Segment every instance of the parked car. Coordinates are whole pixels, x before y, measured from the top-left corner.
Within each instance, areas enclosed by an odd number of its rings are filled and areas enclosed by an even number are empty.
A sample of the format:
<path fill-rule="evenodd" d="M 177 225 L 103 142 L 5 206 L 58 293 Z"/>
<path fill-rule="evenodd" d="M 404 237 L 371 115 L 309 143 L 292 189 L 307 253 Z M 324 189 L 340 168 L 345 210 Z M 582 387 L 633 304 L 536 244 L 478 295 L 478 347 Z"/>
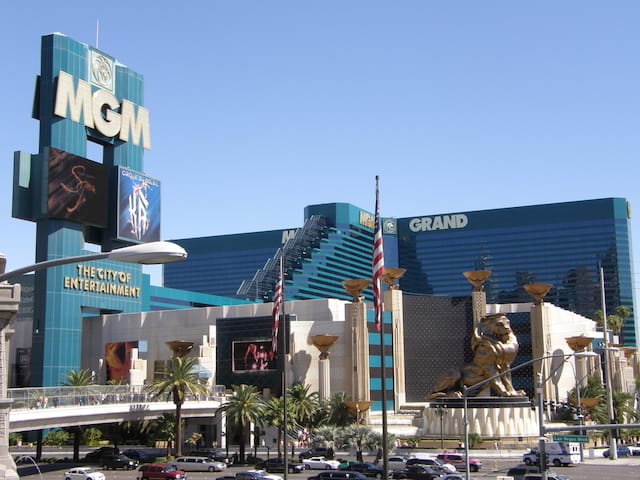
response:
<path fill-rule="evenodd" d="M 333 470 L 331 471 L 325 471 L 321 472 L 316 475 L 310 477 L 306 480 L 371 480 L 360 472 L 344 471 L 337 471 Z"/>
<path fill-rule="evenodd" d="M 617 449 L 616 447 L 618 457 L 628 457 L 632 455 L 632 452 L 629 446 L 623 445 L 617 445 Z M 607 449 L 603 451 L 603 456 L 608 458 L 610 455 L 610 449 Z"/>
<path fill-rule="evenodd" d="M 232 458 L 228 457 L 222 450 L 214 449 L 207 449 L 205 450 L 199 450 L 190 452 L 189 455 L 194 456 L 208 457 L 209 459 L 217 461 L 221 461 L 229 465 L 233 463 Z"/>
<path fill-rule="evenodd" d="M 256 464 L 256 469 L 260 469 L 264 470 L 269 473 L 284 473 L 285 463 L 283 458 L 271 458 Z M 299 473 L 303 471 L 308 469 L 305 464 L 287 461 L 287 468 L 289 473 Z"/>
<path fill-rule="evenodd" d="M 97 471 L 90 467 L 75 467 L 65 472 L 63 478 L 66 480 L 105 480 L 105 475 L 101 472 Z"/>
<path fill-rule="evenodd" d="M 340 470 L 347 471 L 354 471 L 359 472 L 363 474 L 368 477 L 373 477 L 379 479 L 383 477 L 384 471 L 382 467 L 369 463 L 359 463 L 356 462 L 348 464 L 346 467 L 340 467 Z"/>
<path fill-rule="evenodd" d="M 304 459 L 313 457 L 322 456 L 330 460 L 334 458 L 334 451 L 332 447 L 313 447 L 313 448 L 300 452 L 299 454 L 300 462 Z"/>
<path fill-rule="evenodd" d="M 548 471 L 546 476 L 547 480 L 571 480 L 570 478 L 564 475 L 560 475 L 555 473 L 550 473 Z M 540 473 L 529 473 L 525 475 L 524 474 L 523 480 L 542 480 L 542 474 Z"/>
<path fill-rule="evenodd" d="M 441 460 L 437 458 L 423 458 L 415 457 L 407 460 L 406 463 L 406 467 L 413 465 L 426 465 L 431 467 L 437 471 L 441 472 L 445 474 L 450 473 L 452 474 L 458 472 L 455 466 L 449 463 L 445 463 Z"/>
<path fill-rule="evenodd" d="M 177 458 L 169 463 L 169 464 L 180 470 L 189 471 L 221 472 L 227 468 L 226 463 L 212 460 L 207 457 L 188 456 L 177 457 Z"/>
<path fill-rule="evenodd" d="M 117 455 L 109 455 L 102 457 L 102 461 L 101 463 L 104 470 L 113 469 L 118 469 L 133 470 L 139 467 L 139 462 L 126 456 L 123 454 L 119 454 Z"/>
<path fill-rule="evenodd" d="M 465 480 L 465 477 L 459 474 L 448 474 L 443 477 L 442 477 L 438 480 Z"/>
<path fill-rule="evenodd" d="M 184 471 L 180 470 L 169 464 L 144 464 L 138 468 L 138 474 L 135 480 L 179 480 L 186 479 L 187 475 Z"/>
<path fill-rule="evenodd" d="M 127 449 L 121 452 L 121 453 L 126 456 L 132 459 L 136 460 L 140 463 L 151 463 L 155 461 L 155 456 L 143 450 L 137 449 Z"/>
<path fill-rule="evenodd" d="M 390 456 L 387 461 L 388 462 L 388 466 L 391 471 L 402 470 L 406 467 L 405 466 L 407 459 L 403 456 L 393 455 L 395 456 Z"/>
<path fill-rule="evenodd" d="M 449 452 L 445 452 L 437 455 L 438 459 L 445 463 L 448 463 L 456 467 L 457 470 L 466 470 L 466 459 L 464 454 Z M 475 472 L 479 471 L 482 466 L 482 462 L 480 460 L 473 458 L 469 458 L 469 468 L 471 472 Z"/>
<path fill-rule="evenodd" d="M 86 454 L 85 459 L 88 463 L 102 464 L 103 459 L 108 456 L 118 455 L 120 452 L 118 448 L 113 446 L 103 446 L 91 451 Z"/>
<path fill-rule="evenodd" d="M 539 468 L 534 465 L 519 465 L 509 469 L 506 475 L 513 478 L 515 480 L 524 480 L 524 477 L 530 474 L 539 474 Z M 567 480 L 567 477 L 560 475 L 552 469 L 548 469 L 547 474 L 554 477 L 558 480 Z"/>
<path fill-rule="evenodd" d="M 400 471 L 396 471 L 391 474 L 391 478 L 396 479 L 425 480 L 429 480 L 438 479 L 442 476 L 440 472 L 431 467 L 427 465 L 416 464 L 409 466 L 404 470 Z"/>
<path fill-rule="evenodd" d="M 322 456 L 317 456 L 303 459 L 302 463 L 310 469 L 330 470 L 331 469 L 336 470 L 340 467 L 340 462 L 336 460 L 329 460 Z"/>
<path fill-rule="evenodd" d="M 283 480 L 282 476 L 267 473 L 262 470 L 249 470 L 236 473 L 233 480 Z"/>

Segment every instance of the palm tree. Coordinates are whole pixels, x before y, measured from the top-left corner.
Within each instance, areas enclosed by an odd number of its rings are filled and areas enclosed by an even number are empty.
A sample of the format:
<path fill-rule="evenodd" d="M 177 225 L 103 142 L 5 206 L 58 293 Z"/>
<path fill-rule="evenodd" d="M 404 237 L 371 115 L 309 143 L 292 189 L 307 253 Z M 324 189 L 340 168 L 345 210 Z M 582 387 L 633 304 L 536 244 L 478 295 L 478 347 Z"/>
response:
<path fill-rule="evenodd" d="M 186 395 L 190 394 L 195 396 L 207 394 L 207 389 L 203 379 L 199 378 L 198 373 L 195 368 L 197 364 L 197 360 L 193 358 L 172 357 L 163 370 L 163 377 L 153 383 L 151 390 L 154 397 L 158 397 L 167 394 L 171 395 L 176 408 L 175 411 L 176 422 L 175 427 L 175 447 L 177 456 L 182 455 L 182 406 L 186 399 Z"/>
<path fill-rule="evenodd" d="M 284 430 L 284 397 L 278 397 L 270 399 L 265 405 L 264 420 L 266 424 L 277 428 L 277 458 L 282 458 L 282 447 L 285 442 L 283 442 Z M 295 425 L 294 404 L 287 402 L 287 432 L 294 430 Z M 287 453 L 285 448 L 285 454 Z"/>
<path fill-rule="evenodd" d="M 344 402 L 352 400 L 350 396 L 343 392 L 339 392 L 331 395 L 328 401 L 324 403 L 324 407 L 328 412 L 328 417 L 326 423 L 338 427 L 344 427 L 355 422 L 355 418 L 350 413 Z"/>
<path fill-rule="evenodd" d="M 624 325 L 624 320 L 631 315 L 631 309 L 623 306 L 619 306 L 614 309 L 614 313 L 607 315 L 607 328 L 612 331 L 616 334 L 619 334 L 622 329 Z M 604 321 L 603 314 L 602 310 L 597 310 L 594 315 L 594 319 L 598 327 L 603 328 L 604 326 Z"/>
<path fill-rule="evenodd" d="M 80 370 L 70 370 L 64 378 L 63 381 L 62 386 L 83 387 L 94 384 L 94 375 L 87 369 L 82 369 Z M 73 462 L 79 462 L 79 455 L 82 430 L 82 426 L 75 426 L 70 428 L 74 435 L 73 444 Z"/>
<path fill-rule="evenodd" d="M 354 424 L 343 429 L 342 436 L 343 434 L 343 442 L 356 450 L 356 457 L 358 462 L 363 462 L 363 450 L 366 448 L 372 448 L 375 442 L 371 439 L 372 430 L 364 425 Z"/>
<path fill-rule="evenodd" d="M 231 421 L 239 430 L 239 435 L 240 461 L 245 462 L 246 427 L 252 423 L 257 424 L 261 423 L 266 408 L 265 404 L 256 387 L 251 385 L 232 385 L 233 396 L 218 410 L 226 414 L 227 422 Z M 227 425 L 227 442 L 229 433 L 228 424 Z"/>
<path fill-rule="evenodd" d="M 287 399 L 292 405 L 293 412 L 295 419 L 298 424 L 308 428 L 313 427 L 312 421 L 316 412 L 320 407 L 319 396 L 317 392 L 309 393 L 310 385 L 304 385 L 300 383 L 296 383 L 288 389 L 288 395 Z"/>
<path fill-rule="evenodd" d="M 383 444 L 384 446 L 383 436 L 381 432 L 372 431 L 370 434 L 369 439 L 373 448 L 376 450 L 376 457 L 373 463 L 377 465 L 382 458 L 383 454 Z M 391 451 L 395 448 L 396 438 L 394 434 L 388 433 L 386 439 L 386 447 L 387 451 Z"/>

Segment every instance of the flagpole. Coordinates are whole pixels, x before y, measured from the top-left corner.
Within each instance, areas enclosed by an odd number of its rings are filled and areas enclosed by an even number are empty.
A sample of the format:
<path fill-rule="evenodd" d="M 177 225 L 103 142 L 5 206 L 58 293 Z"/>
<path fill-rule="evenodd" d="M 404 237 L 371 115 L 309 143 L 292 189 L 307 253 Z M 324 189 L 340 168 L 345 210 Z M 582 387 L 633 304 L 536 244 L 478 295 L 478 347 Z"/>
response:
<path fill-rule="evenodd" d="M 288 333 L 285 316 L 284 287 L 283 256 L 284 252 L 281 248 L 280 257 L 279 274 L 280 290 L 281 294 L 280 299 L 280 311 L 283 339 L 284 339 L 282 351 L 283 359 L 282 363 L 283 367 L 282 372 L 282 395 L 283 399 L 284 447 L 284 470 L 283 474 L 284 480 L 288 480 L 288 425 L 287 402 L 287 357 Z"/>
<path fill-rule="evenodd" d="M 376 329 L 378 329 L 380 336 L 381 378 L 382 425 L 383 480 L 388 479 L 388 450 L 387 452 L 388 434 L 386 404 L 386 375 L 384 339 L 383 296 L 381 289 L 381 278 L 384 271 L 384 265 L 383 242 L 380 216 L 379 209 L 379 177 L 376 175 L 376 190 L 375 213 L 373 254 L 373 261 L 372 265 L 373 271 L 374 311 Z"/>

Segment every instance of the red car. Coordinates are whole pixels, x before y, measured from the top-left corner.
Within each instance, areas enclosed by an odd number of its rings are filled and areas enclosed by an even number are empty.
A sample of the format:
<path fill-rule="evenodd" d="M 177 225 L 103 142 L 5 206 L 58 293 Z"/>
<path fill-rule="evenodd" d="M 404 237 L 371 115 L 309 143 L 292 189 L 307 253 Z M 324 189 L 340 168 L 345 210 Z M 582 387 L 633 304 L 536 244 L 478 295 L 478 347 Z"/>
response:
<path fill-rule="evenodd" d="M 438 455 L 437 456 L 438 459 L 445 463 L 448 463 L 456 467 L 457 470 L 466 470 L 466 463 L 464 454 L 446 452 Z M 482 463 L 480 460 L 469 458 L 469 468 L 471 472 L 476 472 L 480 470 Z"/>
<path fill-rule="evenodd" d="M 185 472 L 171 465 L 165 464 L 145 464 L 138 468 L 139 473 L 135 480 L 186 480 L 187 476 Z"/>

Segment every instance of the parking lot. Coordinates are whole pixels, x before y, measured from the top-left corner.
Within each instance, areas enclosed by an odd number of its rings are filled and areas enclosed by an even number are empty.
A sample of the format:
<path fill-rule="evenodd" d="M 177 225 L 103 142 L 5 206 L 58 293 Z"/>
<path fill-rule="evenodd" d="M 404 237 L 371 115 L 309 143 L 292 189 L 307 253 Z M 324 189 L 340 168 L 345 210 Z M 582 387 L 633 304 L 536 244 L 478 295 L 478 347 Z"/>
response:
<path fill-rule="evenodd" d="M 613 461 L 600 456 L 593 458 L 587 458 L 583 464 L 572 466 L 555 468 L 557 472 L 567 476 L 572 480 L 626 480 L 638 478 L 638 469 L 640 465 L 640 456 L 623 458 Z M 470 473 L 470 477 L 475 480 L 484 479 L 494 480 L 499 476 L 505 475 L 509 468 L 521 463 L 521 452 L 510 453 L 505 451 L 498 454 L 478 451 L 472 452 L 472 456 L 482 460 L 483 465 L 480 471 L 476 473 Z M 84 464 L 81 462 L 77 464 L 61 464 L 41 465 L 40 473 L 33 465 L 24 465 L 19 468 L 20 477 L 42 480 L 63 480 L 64 471 L 69 467 Z M 216 480 L 225 476 L 230 476 L 240 471 L 250 469 L 250 466 L 232 466 L 222 473 L 194 472 L 189 472 L 188 477 L 192 480 Z M 105 472 L 106 480 L 135 480 L 137 471 L 110 470 Z M 308 470 L 301 473 L 293 473 L 287 474 L 287 479 L 296 480 L 306 480 L 319 471 L 313 470 Z M 373 457 L 366 456 L 365 460 L 372 461 Z M 282 478 L 285 474 L 279 474 Z"/>

